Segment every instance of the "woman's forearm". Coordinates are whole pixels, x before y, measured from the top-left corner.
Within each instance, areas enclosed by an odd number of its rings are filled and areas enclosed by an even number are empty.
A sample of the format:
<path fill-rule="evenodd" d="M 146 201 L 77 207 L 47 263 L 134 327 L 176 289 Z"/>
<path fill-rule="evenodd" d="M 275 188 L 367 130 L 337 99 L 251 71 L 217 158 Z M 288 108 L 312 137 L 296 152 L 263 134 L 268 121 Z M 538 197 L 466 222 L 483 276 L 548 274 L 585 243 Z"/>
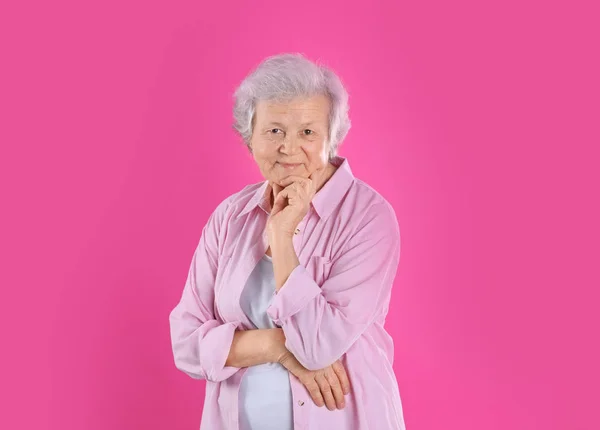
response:
<path fill-rule="evenodd" d="M 278 362 L 280 357 L 287 351 L 285 347 L 285 337 L 281 328 L 274 328 L 270 329 L 264 329 L 242 330 L 235 332 L 231 347 L 225 365 L 242 368 L 272 362 Z"/>
<path fill-rule="evenodd" d="M 270 239 L 270 247 L 271 247 L 275 281 L 275 287 L 277 294 L 281 288 L 282 288 L 292 271 L 300 264 L 293 243 L 292 237 L 285 235 L 277 236 Z"/>

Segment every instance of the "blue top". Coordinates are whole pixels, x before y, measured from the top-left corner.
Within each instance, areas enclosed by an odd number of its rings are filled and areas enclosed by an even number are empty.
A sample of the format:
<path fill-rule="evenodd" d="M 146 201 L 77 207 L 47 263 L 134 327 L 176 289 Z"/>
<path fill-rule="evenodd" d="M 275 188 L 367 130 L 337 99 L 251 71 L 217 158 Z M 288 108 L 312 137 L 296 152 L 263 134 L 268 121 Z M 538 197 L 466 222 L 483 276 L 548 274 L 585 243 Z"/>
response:
<path fill-rule="evenodd" d="M 293 424 L 292 395 L 288 370 L 279 363 L 267 363 L 248 367 L 242 379 L 239 394 L 239 418 L 240 430 L 293 430 Z M 241 294 L 240 303 L 242 309 L 257 329 L 275 328 L 276 326 L 266 312 L 275 291 L 275 284 L 272 258 L 265 254 L 252 272 Z"/>

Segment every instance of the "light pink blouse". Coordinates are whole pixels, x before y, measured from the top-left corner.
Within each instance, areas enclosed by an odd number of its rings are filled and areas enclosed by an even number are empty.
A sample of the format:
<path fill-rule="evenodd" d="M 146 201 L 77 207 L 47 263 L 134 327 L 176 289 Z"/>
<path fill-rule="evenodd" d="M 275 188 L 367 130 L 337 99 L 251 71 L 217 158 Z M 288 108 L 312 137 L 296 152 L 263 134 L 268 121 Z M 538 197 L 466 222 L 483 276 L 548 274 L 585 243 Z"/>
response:
<path fill-rule="evenodd" d="M 330 162 L 339 167 L 313 198 L 310 210 L 298 226 L 292 241 L 300 263 L 292 272 L 279 292 L 274 294 L 267 312 L 275 323 L 283 329 L 286 339 L 285 347 L 309 370 L 322 369 L 340 358 L 347 372 L 351 386 L 344 409 L 332 411 L 315 405 L 307 390 L 293 374 L 289 374 L 293 397 L 294 430 L 404 430 L 405 426 L 399 389 L 392 367 L 394 356 L 393 340 L 384 327 L 400 253 L 400 230 L 394 210 L 386 200 L 368 185 L 353 175 L 347 158 L 338 156 Z M 270 185 L 266 180 L 245 187 L 220 203 L 205 225 L 193 256 L 181 299 L 170 314 L 171 342 L 176 367 L 193 378 L 206 380 L 206 392 L 200 430 L 238 430 L 238 395 L 241 379 L 247 368 L 224 366 L 235 330 L 254 329 L 240 306 L 240 294 L 249 276 L 268 248 L 265 226 L 269 212 Z"/>

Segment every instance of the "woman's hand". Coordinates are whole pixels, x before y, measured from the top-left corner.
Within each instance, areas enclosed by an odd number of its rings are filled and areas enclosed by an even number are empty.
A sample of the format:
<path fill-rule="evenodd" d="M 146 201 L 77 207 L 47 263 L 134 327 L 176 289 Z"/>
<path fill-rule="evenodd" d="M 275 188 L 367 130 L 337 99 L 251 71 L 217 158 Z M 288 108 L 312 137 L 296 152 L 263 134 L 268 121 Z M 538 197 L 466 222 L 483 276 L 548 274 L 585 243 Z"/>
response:
<path fill-rule="evenodd" d="M 280 184 L 272 183 L 273 192 L 275 197 L 267 225 L 267 231 L 270 238 L 274 239 L 275 236 L 286 235 L 292 237 L 298 224 L 300 223 L 307 213 L 312 199 L 316 193 L 316 188 L 327 167 L 323 167 L 315 170 L 308 178 L 295 175 L 290 175 L 281 181 Z"/>
<path fill-rule="evenodd" d="M 345 408 L 345 402 L 344 395 L 349 393 L 350 389 L 350 384 L 345 370 L 341 362 L 338 360 L 331 365 L 322 369 L 315 371 L 310 371 L 300 364 L 291 352 L 288 351 L 280 357 L 279 362 L 295 376 L 299 379 L 301 383 L 305 386 L 316 405 L 320 407 L 326 405 L 329 410 L 340 409 Z"/>

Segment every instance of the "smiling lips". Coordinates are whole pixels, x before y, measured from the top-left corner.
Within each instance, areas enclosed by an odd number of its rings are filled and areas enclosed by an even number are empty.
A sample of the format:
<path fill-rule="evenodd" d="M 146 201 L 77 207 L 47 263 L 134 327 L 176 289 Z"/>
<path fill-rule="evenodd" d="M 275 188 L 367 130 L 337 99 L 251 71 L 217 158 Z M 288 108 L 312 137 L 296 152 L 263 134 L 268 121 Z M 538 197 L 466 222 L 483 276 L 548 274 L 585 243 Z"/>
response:
<path fill-rule="evenodd" d="M 299 166 L 301 164 L 299 163 L 292 163 L 294 164 L 286 163 L 279 163 L 280 165 L 286 169 L 292 169 Z"/>

